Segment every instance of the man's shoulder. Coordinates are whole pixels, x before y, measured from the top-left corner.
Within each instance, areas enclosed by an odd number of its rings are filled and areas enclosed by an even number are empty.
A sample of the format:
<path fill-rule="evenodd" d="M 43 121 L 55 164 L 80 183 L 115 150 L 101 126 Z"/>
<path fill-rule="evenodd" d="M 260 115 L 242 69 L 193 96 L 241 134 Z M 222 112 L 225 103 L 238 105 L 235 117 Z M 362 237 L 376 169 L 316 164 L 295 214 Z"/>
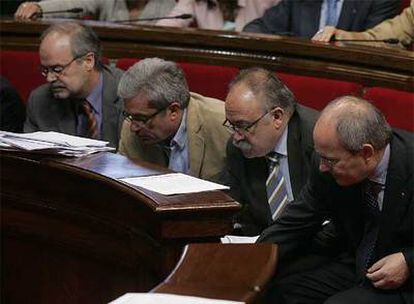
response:
<path fill-rule="evenodd" d="M 104 78 L 109 79 L 107 80 L 113 81 L 118 83 L 124 72 L 124 71 L 116 67 L 110 66 L 105 64 L 102 70 L 102 71 L 104 75 Z"/>
<path fill-rule="evenodd" d="M 32 91 L 30 94 L 29 100 L 32 104 L 33 102 L 38 103 L 42 103 L 42 104 L 50 102 L 54 100 L 53 96 L 51 95 L 50 88 L 50 84 L 46 83 L 42 85 L 41 85 Z"/>
<path fill-rule="evenodd" d="M 215 124 L 218 121 L 222 123 L 225 118 L 225 113 L 224 102 L 220 100 L 214 98 L 208 97 L 195 93 L 191 92 L 190 95 L 189 111 L 191 114 L 189 115 L 196 115 L 206 123 L 208 124 L 211 123 Z"/>

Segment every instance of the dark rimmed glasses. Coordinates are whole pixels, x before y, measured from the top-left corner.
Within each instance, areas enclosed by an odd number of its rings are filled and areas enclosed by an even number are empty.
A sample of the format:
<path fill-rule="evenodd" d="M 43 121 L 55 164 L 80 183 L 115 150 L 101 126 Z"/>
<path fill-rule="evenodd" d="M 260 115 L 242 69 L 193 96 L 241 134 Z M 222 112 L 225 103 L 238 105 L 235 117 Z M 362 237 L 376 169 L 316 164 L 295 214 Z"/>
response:
<path fill-rule="evenodd" d="M 232 123 L 227 119 L 224 121 L 222 125 L 224 126 L 232 132 L 236 132 L 240 133 L 245 134 L 249 133 L 250 131 L 259 121 L 273 110 L 273 108 L 266 112 L 257 119 L 254 121 L 244 126 L 237 126 Z"/>
<path fill-rule="evenodd" d="M 49 73 L 52 73 L 55 77 L 59 76 L 63 73 L 65 69 L 69 67 L 74 61 L 83 57 L 88 54 L 81 54 L 83 55 L 76 56 L 68 63 L 64 65 L 57 65 L 49 67 L 41 66 L 40 65 L 40 70 L 41 74 L 43 77 L 47 77 Z"/>

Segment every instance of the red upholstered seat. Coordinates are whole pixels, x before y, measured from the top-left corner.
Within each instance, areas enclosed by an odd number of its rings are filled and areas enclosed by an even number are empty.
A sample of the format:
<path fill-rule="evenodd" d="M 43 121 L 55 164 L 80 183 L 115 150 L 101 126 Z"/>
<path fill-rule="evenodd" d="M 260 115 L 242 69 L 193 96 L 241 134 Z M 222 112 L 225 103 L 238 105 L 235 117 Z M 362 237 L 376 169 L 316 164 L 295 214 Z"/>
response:
<path fill-rule="evenodd" d="M 362 89 L 362 85 L 356 83 L 323 78 L 312 77 L 289 74 L 281 73 L 277 73 L 277 76 L 286 84 L 296 97 L 299 103 L 308 106 L 317 110 L 322 110 L 329 102 L 338 97 L 345 95 L 351 95 L 360 96 Z"/>
<path fill-rule="evenodd" d="M 0 51 L 0 74 L 12 83 L 20 94 L 22 100 L 26 103 L 31 91 L 45 82 L 45 78 L 41 75 L 39 70 L 40 62 L 39 56 L 37 52 L 21 51 Z"/>
<path fill-rule="evenodd" d="M 366 90 L 364 98 L 370 101 L 383 112 L 391 126 L 414 132 L 414 93 L 401 91 L 386 88 L 374 87 Z"/>
<path fill-rule="evenodd" d="M 235 77 L 239 71 L 238 68 L 222 66 L 211 65 L 191 63 L 179 63 L 185 72 L 190 91 L 199 93 L 205 96 L 217 98 L 224 101 L 228 91 L 228 85 Z"/>

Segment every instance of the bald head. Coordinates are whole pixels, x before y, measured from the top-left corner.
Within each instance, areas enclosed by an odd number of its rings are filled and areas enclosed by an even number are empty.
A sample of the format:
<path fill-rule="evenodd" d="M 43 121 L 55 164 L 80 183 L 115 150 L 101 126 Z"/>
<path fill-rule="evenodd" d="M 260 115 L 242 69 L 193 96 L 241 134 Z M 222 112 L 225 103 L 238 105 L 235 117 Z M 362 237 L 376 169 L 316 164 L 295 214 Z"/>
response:
<path fill-rule="evenodd" d="M 320 117 L 315 126 L 315 132 L 335 132 L 340 143 L 345 149 L 351 152 L 355 152 L 360 150 L 364 144 L 371 144 L 377 150 L 383 149 L 389 142 L 391 135 L 391 129 L 384 116 L 378 109 L 366 100 L 352 96 L 345 96 L 334 100 L 322 111 Z"/>

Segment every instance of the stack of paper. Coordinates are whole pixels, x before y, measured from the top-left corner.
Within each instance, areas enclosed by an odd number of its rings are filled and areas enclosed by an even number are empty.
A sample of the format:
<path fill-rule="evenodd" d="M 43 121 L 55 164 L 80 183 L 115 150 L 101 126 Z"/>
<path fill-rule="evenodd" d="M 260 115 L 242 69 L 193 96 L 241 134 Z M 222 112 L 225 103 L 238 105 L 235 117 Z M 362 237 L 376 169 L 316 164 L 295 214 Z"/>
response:
<path fill-rule="evenodd" d="M 217 299 L 213 299 L 201 297 L 178 295 L 172 294 L 150 293 L 128 293 L 109 303 L 110 304 L 243 304 L 246 302 L 233 301 L 229 300 Z"/>
<path fill-rule="evenodd" d="M 98 152 L 115 150 L 115 149 L 107 146 L 108 142 L 86 138 L 69 135 L 52 131 L 44 132 L 24 133 L 24 134 L 0 131 L 0 149 L 5 150 L 36 151 L 47 152 L 47 153 L 58 154 L 77 157 L 83 156 Z"/>

